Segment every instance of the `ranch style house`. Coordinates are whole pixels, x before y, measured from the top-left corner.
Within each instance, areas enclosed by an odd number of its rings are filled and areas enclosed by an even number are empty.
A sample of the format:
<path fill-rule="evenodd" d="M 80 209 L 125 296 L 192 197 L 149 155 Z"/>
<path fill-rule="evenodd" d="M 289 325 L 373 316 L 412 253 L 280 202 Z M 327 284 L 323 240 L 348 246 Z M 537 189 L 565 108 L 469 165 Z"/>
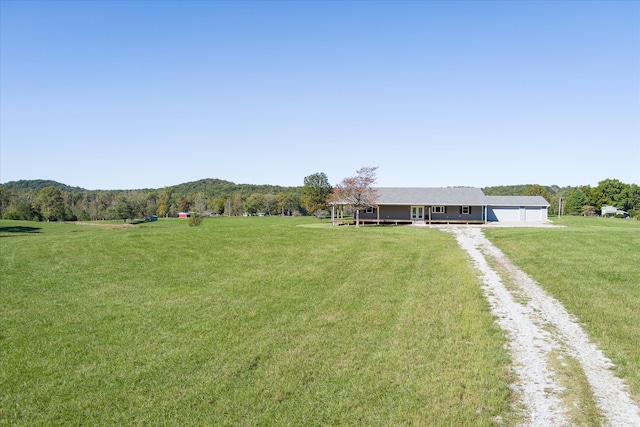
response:
<path fill-rule="evenodd" d="M 361 209 L 359 215 L 361 222 L 380 224 L 390 223 L 397 224 L 405 223 L 426 224 L 484 224 L 494 222 L 547 222 L 549 203 L 541 196 L 486 196 L 480 188 L 466 187 L 432 188 L 398 188 L 383 187 L 377 189 L 377 205 Z M 336 202 L 332 207 L 332 225 L 353 221 L 351 215 L 347 218 L 343 215 L 345 204 Z"/>

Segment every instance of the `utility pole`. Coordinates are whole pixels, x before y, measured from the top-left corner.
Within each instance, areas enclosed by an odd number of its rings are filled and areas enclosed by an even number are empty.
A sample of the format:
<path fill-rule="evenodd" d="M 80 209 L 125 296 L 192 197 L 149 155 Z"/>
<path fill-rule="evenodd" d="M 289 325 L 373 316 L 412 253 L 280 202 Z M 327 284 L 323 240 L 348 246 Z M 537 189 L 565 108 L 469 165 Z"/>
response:
<path fill-rule="evenodd" d="M 563 200 L 561 196 L 559 198 L 558 215 L 559 218 L 562 214 L 563 210 Z"/>

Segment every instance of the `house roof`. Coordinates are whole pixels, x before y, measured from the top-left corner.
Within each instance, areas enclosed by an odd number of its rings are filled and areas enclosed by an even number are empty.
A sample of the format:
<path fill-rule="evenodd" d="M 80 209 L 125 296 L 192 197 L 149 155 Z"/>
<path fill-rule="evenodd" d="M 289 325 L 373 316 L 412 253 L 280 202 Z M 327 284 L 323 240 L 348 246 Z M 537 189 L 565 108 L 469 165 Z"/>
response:
<path fill-rule="evenodd" d="M 550 205 L 544 197 L 540 196 L 485 196 L 486 204 L 493 206 L 524 206 L 549 207 Z"/>
<path fill-rule="evenodd" d="M 484 194 L 480 188 L 466 187 L 430 188 L 383 187 L 377 188 L 379 205 L 485 205 L 485 198 Z"/>
<path fill-rule="evenodd" d="M 534 206 L 548 207 L 551 205 L 541 196 L 485 196 L 480 188 L 470 187 L 390 187 L 379 187 L 375 189 L 378 191 L 377 205 L 416 205 L 431 206 L 435 205 L 448 206 L 482 206 L 486 205 L 495 206 Z"/>

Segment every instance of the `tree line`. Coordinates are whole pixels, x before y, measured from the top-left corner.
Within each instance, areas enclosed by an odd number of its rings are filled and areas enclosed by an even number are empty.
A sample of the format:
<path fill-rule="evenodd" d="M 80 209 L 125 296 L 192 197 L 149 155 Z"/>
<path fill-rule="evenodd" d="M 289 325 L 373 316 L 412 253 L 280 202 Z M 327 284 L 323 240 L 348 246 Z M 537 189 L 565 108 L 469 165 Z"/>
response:
<path fill-rule="evenodd" d="M 326 174 L 319 172 L 305 177 L 302 186 L 297 187 L 239 184 L 217 179 L 206 179 L 158 189 L 120 190 L 88 190 L 46 180 L 31 180 L 13 181 L 0 185 L 0 217 L 4 219 L 46 221 L 55 220 L 130 220 L 152 216 L 165 217 L 175 217 L 180 212 L 196 212 L 199 216 L 286 215 L 304 215 L 311 214 L 321 217 L 326 215 L 331 195 L 338 191 L 346 198 L 345 185 L 360 175 L 359 171 L 356 177 L 346 178 L 333 189 Z M 532 185 L 498 186 L 482 188 L 486 195 L 540 195 L 550 203 L 549 214 L 578 215 L 598 215 L 603 206 L 611 205 L 628 212 L 633 217 L 640 216 L 640 187 L 636 184 L 627 184 L 615 179 L 604 179 L 596 187 L 586 186 L 568 187 Z M 369 184 L 375 181 L 375 168 L 362 168 L 372 173 L 373 180 Z M 356 190 L 355 195 L 359 196 L 363 193 Z"/>
<path fill-rule="evenodd" d="M 120 190 L 88 190 L 46 180 L 27 180 L 8 182 L 0 186 L 0 217 L 4 219 L 45 221 L 58 220 L 72 221 L 107 220 L 130 220 L 153 216 L 164 217 L 177 217 L 179 212 L 195 212 L 202 216 L 213 216 L 218 215 L 235 216 L 260 214 L 271 215 L 305 215 L 307 211 L 301 201 L 302 191 L 301 187 L 286 187 L 266 185 L 235 184 L 229 181 L 206 179 L 159 189 Z"/>

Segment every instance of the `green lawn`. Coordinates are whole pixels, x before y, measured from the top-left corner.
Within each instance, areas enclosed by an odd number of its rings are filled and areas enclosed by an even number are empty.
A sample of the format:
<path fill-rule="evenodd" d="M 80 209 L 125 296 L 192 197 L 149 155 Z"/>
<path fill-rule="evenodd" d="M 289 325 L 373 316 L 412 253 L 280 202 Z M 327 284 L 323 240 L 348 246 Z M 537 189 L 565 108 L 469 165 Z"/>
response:
<path fill-rule="evenodd" d="M 553 222 L 567 227 L 550 229 L 518 228 L 487 229 L 486 235 L 516 263 L 540 283 L 542 287 L 561 301 L 570 312 L 577 316 L 592 337 L 617 366 L 617 374 L 626 379 L 637 401 L 640 401 L 640 221 L 600 218 L 562 217 Z"/>
<path fill-rule="evenodd" d="M 508 425 L 513 423 L 504 336 L 492 319 L 472 265 L 450 235 L 435 230 L 400 227 L 320 227 L 314 218 L 206 218 L 201 227 L 188 227 L 186 220 L 162 220 L 125 229 L 118 224 L 79 225 L 0 221 L 0 425 L 491 425 L 497 415 Z"/>

